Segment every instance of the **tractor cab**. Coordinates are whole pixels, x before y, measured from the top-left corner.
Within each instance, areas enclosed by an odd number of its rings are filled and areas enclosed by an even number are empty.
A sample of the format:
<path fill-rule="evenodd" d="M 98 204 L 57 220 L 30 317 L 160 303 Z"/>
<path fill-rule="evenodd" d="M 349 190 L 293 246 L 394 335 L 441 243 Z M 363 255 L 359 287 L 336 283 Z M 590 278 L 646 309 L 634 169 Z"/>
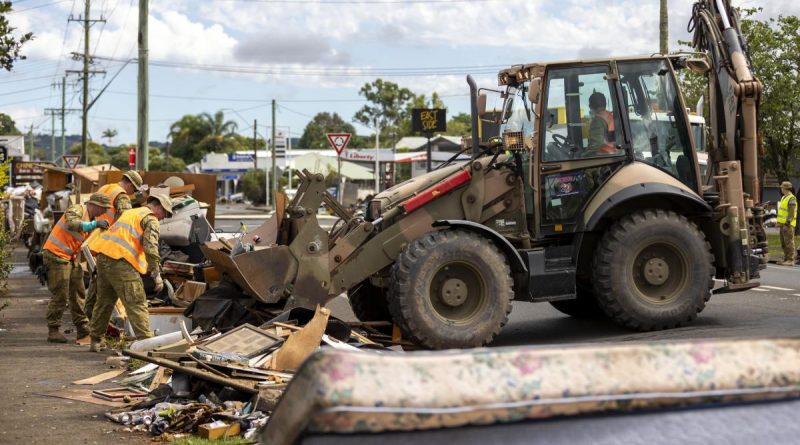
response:
<path fill-rule="evenodd" d="M 637 162 L 645 163 L 671 176 L 692 192 L 699 193 L 699 169 L 688 115 L 676 82 L 675 68 L 684 66 L 683 59 L 660 56 L 597 61 L 518 65 L 501 72 L 497 78 L 504 91 L 484 93 L 479 101 L 479 114 L 483 123 L 497 123 L 505 149 L 521 151 L 527 173 L 526 206 L 532 233 L 540 237 L 580 232 L 585 227 L 584 210 L 603 184 L 625 165 Z M 486 112 L 486 104 L 490 101 L 503 112 Z"/>

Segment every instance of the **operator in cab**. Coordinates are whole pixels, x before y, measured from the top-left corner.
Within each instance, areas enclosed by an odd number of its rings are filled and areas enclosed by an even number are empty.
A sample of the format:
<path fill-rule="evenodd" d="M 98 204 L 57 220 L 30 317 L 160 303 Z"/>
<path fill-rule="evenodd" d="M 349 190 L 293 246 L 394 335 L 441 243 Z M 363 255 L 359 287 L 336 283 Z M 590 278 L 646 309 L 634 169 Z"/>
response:
<path fill-rule="evenodd" d="M 588 140 L 588 145 L 583 157 L 590 157 L 615 154 L 621 152 L 615 145 L 615 128 L 614 117 L 612 113 L 606 109 L 607 104 L 607 100 L 604 94 L 599 92 L 595 92 L 589 96 L 589 107 L 592 114 L 592 119 L 590 122 Z"/>

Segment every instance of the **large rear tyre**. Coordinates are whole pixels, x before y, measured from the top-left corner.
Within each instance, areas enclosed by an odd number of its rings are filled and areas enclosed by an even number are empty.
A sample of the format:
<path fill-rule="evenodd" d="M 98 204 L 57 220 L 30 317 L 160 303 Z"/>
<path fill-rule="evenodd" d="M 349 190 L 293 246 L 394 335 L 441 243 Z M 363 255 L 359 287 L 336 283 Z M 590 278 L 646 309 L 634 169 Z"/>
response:
<path fill-rule="evenodd" d="M 392 269 L 393 280 L 390 288 L 389 309 L 395 324 L 399 326 L 404 336 L 417 344 L 431 349 L 466 348 L 482 346 L 488 343 L 496 336 L 507 321 L 513 295 L 513 282 L 506 259 L 493 243 L 475 233 L 458 230 L 445 230 L 428 233 L 409 244 L 399 256 Z"/>
<path fill-rule="evenodd" d="M 693 321 L 704 308 L 713 284 L 714 266 L 709 244 L 695 225 L 682 216 L 670 211 L 648 209 L 630 214 L 612 226 L 604 236 L 595 253 L 593 270 L 595 291 L 598 303 L 612 320 L 625 327 L 641 331 L 659 330 L 681 326 Z"/>
<path fill-rule="evenodd" d="M 391 316 L 389 312 L 386 296 L 386 289 L 372 285 L 367 278 L 348 292 L 348 301 L 356 317 L 362 322 L 377 321 L 391 321 Z"/>

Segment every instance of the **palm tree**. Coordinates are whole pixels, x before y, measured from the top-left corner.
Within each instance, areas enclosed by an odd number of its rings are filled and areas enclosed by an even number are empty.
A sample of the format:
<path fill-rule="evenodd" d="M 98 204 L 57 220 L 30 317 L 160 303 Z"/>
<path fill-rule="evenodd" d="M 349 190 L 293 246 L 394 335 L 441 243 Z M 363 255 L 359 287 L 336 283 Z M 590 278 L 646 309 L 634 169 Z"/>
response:
<path fill-rule="evenodd" d="M 112 139 L 118 135 L 118 131 L 110 128 L 105 130 L 102 133 L 102 137 L 108 139 L 108 145 L 111 146 L 112 140 Z"/>
<path fill-rule="evenodd" d="M 220 137 L 227 137 L 233 135 L 238 127 L 237 123 L 231 120 L 225 121 L 223 111 L 217 111 L 213 116 L 205 112 L 200 114 L 199 116 L 205 123 L 211 136 Z"/>

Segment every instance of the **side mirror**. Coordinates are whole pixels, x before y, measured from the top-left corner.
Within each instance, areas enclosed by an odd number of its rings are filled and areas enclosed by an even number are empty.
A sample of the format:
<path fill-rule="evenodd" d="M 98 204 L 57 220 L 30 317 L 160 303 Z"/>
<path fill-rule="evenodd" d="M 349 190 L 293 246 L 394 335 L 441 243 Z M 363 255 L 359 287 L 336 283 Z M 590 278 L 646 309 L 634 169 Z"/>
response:
<path fill-rule="evenodd" d="M 688 67 L 692 72 L 700 74 L 705 74 L 710 70 L 710 66 L 707 60 L 703 58 L 693 58 L 686 61 Z"/>
<path fill-rule="evenodd" d="M 487 98 L 486 94 L 480 94 L 478 95 L 477 106 L 478 116 L 483 116 L 486 112 L 486 108 Z"/>
<path fill-rule="evenodd" d="M 537 77 L 532 79 L 529 86 L 528 93 L 528 98 L 532 104 L 538 104 L 540 96 L 542 84 L 542 77 Z"/>

